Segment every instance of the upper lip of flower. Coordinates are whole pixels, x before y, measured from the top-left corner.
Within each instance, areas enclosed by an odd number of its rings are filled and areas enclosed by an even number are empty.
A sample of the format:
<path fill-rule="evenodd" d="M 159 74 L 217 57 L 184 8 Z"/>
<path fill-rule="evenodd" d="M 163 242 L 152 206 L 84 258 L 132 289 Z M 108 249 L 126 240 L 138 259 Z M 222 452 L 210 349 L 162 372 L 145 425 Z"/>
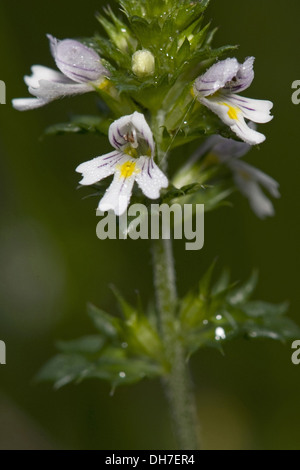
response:
<path fill-rule="evenodd" d="M 236 93 L 249 88 L 254 78 L 253 66 L 255 59 L 254 57 L 248 57 L 243 64 L 239 64 L 236 58 L 230 58 L 218 62 L 208 69 L 205 74 L 196 79 L 195 86 L 196 91 L 203 97 L 211 96 L 221 89 L 230 93 Z"/>
<path fill-rule="evenodd" d="M 141 113 L 135 112 L 131 115 L 122 117 L 111 124 L 109 131 L 109 140 L 111 144 L 116 150 L 105 155 L 93 159 L 80 165 L 76 169 L 77 172 L 82 173 L 83 178 L 79 184 L 86 185 L 91 185 L 113 174 L 115 175 L 112 183 L 99 203 L 99 209 L 103 211 L 111 209 L 118 215 L 122 215 L 125 211 L 130 201 L 134 180 L 138 185 L 146 196 L 151 199 L 157 199 L 160 194 L 160 189 L 168 187 L 168 179 L 162 172 L 154 162 L 154 155 L 155 147 L 152 133 L 144 117 Z"/>
<path fill-rule="evenodd" d="M 155 150 L 155 146 L 152 133 L 144 117 L 141 113 L 136 112 L 129 116 L 124 116 L 112 123 L 109 129 L 109 140 L 112 146 L 118 149 L 124 150 L 129 146 L 136 150 L 140 146 L 140 155 L 147 155 L 153 157 Z M 142 153 L 144 149 L 146 152 Z"/>
<path fill-rule="evenodd" d="M 94 50 L 75 40 L 71 39 L 67 39 L 59 41 L 51 35 L 47 35 L 49 40 L 51 52 L 58 68 L 68 78 L 77 83 L 96 82 L 107 71 L 103 66 L 99 55 Z"/>
<path fill-rule="evenodd" d="M 237 59 L 233 58 L 218 62 L 208 69 L 206 73 L 196 79 L 194 83 L 193 90 L 196 97 L 203 104 L 217 114 L 224 123 L 229 126 L 238 137 L 251 145 L 255 145 L 261 143 L 265 140 L 265 136 L 250 128 L 245 121 L 245 119 L 259 123 L 266 123 L 274 118 L 269 114 L 273 106 L 272 102 L 264 100 L 255 100 L 239 96 L 236 94 L 248 88 L 251 84 L 254 78 L 253 63 L 254 65 L 254 57 L 248 57 L 243 64 L 239 64 Z"/>

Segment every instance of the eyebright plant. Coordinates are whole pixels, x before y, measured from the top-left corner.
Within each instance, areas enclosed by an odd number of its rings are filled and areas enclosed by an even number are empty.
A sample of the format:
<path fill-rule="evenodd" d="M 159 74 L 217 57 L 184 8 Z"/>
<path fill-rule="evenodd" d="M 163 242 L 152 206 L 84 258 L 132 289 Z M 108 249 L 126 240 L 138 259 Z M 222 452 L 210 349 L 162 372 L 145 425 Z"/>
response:
<path fill-rule="evenodd" d="M 266 189 L 275 199 L 280 196 L 277 182 L 242 159 L 252 148 L 266 139 L 253 125 L 271 121 L 271 101 L 245 98 L 239 94 L 249 88 L 254 78 L 254 57 L 246 58 L 242 64 L 234 56 L 235 46 L 213 47 L 215 31 L 203 17 L 210 0 L 120 0 L 113 10 L 109 5 L 97 18 L 103 33 L 90 38 L 58 40 L 48 34 L 50 50 L 56 65 L 56 70 L 39 65 L 32 66 L 32 75 L 24 77 L 31 97 L 13 100 L 13 107 L 22 111 L 41 107 L 59 98 L 93 92 L 102 112 L 97 115 L 74 116 L 69 123 L 56 124 L 46 130 L 47 135 L 86 133 L 107 136 L 113 149 L 109 154 L 87 158 L 75 171 L 82 174 L 81 186 L 92 186 L 98 196 L 95 206 L 104 211 L 111 210 L 120 216 L 135 199 L 147 204 L 149 198 L 169 204 L 203 203 L 207 212 L 225 204 L 234 190 L 238 189 L 248 200 L 253 211 L 260 218 L 274 215 L 274 207 L 261 188 Z M 120 316 L 112 315 L 90 304 L 87 311 L 95 327 L 95 335 L 58 343 L 59 353 L 39 373 L 39 379 L 53 381 L 57 387 L 91 378 L 98 378 L 109 382 L 113 388 L 137 382 L 144 378 L 161 377 L 170 407 L 179 449 L 196 449 L 200 446 L 197 413 L 188 370 L 188 359 L 201 348 L 214 347 L 222 350 L 228 341 L 239 336 L 250 338 L 268 338 L 282 341 L 299 336 L 299 328 L 284 315 L 289 307 L 286 303 L 278 305 L 252 300 L 257 280 L 256 272 L 243 284 L 232 283 L 226 269 L 219 279 L 213 280 L 213 265 L 201 279 L 197 288 L 188 292 L 182 299 L 177 296 L 171 240 L 152 240 L 152 247 L 156 307 L 153 302 L 145 310 L 138 300 L 136 306 L 130 304 L 113 287 L 120 309 Z M 173 149 L 182 148 L 182 165 L 170 179 Z M 192 157 L 188 155 L 191 142 L 197 148 Z M 106 181 L 113 174 L 113 182 Z"/>

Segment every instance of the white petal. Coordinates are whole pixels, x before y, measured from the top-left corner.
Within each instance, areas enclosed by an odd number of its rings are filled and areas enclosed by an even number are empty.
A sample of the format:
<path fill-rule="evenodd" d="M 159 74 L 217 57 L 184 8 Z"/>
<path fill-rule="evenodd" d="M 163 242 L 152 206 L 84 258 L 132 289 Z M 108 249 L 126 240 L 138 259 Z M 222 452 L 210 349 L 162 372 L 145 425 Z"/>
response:
<path fill-rule="evenodd" d="M 42 80 L 65 83 L 72 83 L 71 80 L 66 77 L 60 72 L 54 70 L 50 68 L 39 65 L 35 65 L 31 67 L 32 75 L 30 76 L 25 76 L 24 79 L 25 82 L 28 87 L 37 88 L 39 87 L 39 81 Z"/>
<path fill-rule="evenodd" d="M 143 114 L 142 114 L 138 112 L 134 112 L 132 116 L 132 123 L 135 127 L 140 135 L 144 138 L 146 142 L 149 146 L 151 150 L 151 154 L 155 153 L 154 152 L 154 142 L 152 132 Z"/>
<path fill-rule="evenodd" d="M 212 149 L 212 153 L 223 157 L 227 160 L 233 158 L 240 158 L 246 155 L 250 151 L 251 147 L 250 145 L 244 142 L 240 142 L 233 139 L 229 139 L 218 136 L 219 140 Z"/>
<path fill-rule="evenodd" d="M 93 91 L 93 87 L 88 84 L 76 84 L 72 85 L 63 83 L 57 83 L 44 80 L 39 81 L 40 86 L 36 88 L 29 87 L 29 92 L 37 98 L 20 98 L 12 100 L 13 107 L 18 110 L 22 111 L 34 109 L 41 107 L 57 99 L 62 98 L 66 96 L 73 96 L 82 94 Z"/>
<path fill-rule="evenodd" d="M 247 175 L 248 178 L 253 180 L 257 182 L 263 186 L 272 196 L 276 198 L 280 198 L 279 183 L 274 179 L 262 171 L 255 167 L 245 162 L 237 160 L 235 160 L 230 163 L 234 168 L 235 171 L 238 171 L 243 174 Z"/>
<path fill-rule="evenodd" d="M 226 101 L 235 106 L 240 108 L 245 118 L 252 121 L 256 123 L 266 123 L 271 121 L 274 117 L 269 113 L 273 107 L 273 103 L 271 101 L 263 100 L 259 100 L 247 98 L 233 94 L 226 97 Z"/>
<path fill-rule="evenodd" d="M 273 197 L 277 199 L 281 197 L 281 195 L 279 191 L 279 183 L 271 177 L 263 172 L 259 170 L 257 170 L 256 174 L 257 180 Z"/>
<path fill-rule="evenodd" d="M 133 142 L 131 144 L 133 148 L 137 148 L 139 144 L 139 141 L 144 142 L 150 149 L 152 155 L 154 152 L 154 143 L 152 133 L 150 128 L 145 119 L 144 115 L 135 111 L 133 114 L 124 116 L 117 120 L 112 123 L 109 129 L 109 138 L 111 145 L 118 149 L 128 146 L 128 141 L 127 136 L 131 134 Z"/>
<path fill-rule="evenodd" d="M 239 188 L 241 192 L 249 201 L 251 207 L 253 211 L 259 218 L 263 219 L 267 217 L 272 217 L 275 213 L 274 208 L 272 203 L 263 192 L 259 186 L 258 183 L 252 180 L 248 180 L 244 178 L 237 173 L 234 178 L 236 183 Z"/>
<path fill-rule="evenodd" d="M 249 127 L 246 123 L 242 115 L 241 115 L 237 121 L 236 121 L 230 126 L 232 131 L 242 140 L 250 145 L 258 145 L 264 142 L 266 139 L 265 135 L 254 130 Z"/>
<path fill-rule="evenodd" d="M 93 159 L 89 161 L 85 162 L 81 164 L 76 168 L 76 172 L 82 173 L 83 178 L 80 182 L 81 185 L 90 185 L 102 180 L 115 172 L 116 165 L 120 163 L 124 159 L 124 155 L 120 152 L 114 151 L 102 156 Z"/>
<path fill-rule="evenodd" d="M 132 116 L 134 115 L 126 115 L 117 120 L 112 123 L 109 129 L 109 140 L 112 146 L 116 148 L 117 149 L 119 149 L 128 144 L 128 141 L 123 137 L 127 135 L 129 131 L 130 132 L 131 132 L 132 126 Z"/>
<path fill-rule="evenodd" d="M 98 207 L 102 212 L 113 210 L 115 214 L 119 216 L 123 214 L 126 210 L 130 201 L 131 196 L 134 183 L 136 177 L 136 173 L 134 171 L 129 177 L 123 177 L 120 171 L 116 171 L 113 181 L 100 202 Z"/>
<path fill-rule="evenodd" d="M 37 98 L 26 98 L 14 99 L 12 103 L 15 109 L 22 111 L 34 109 L 41 107 L 59 98 L 80 94 L 83 94 L 94 90 L 92 85 L 86 83 L 82 84 L 76 83 L 65 76 L 61 73 L 44 66 L 36 65 L 32 67 L 32 75 L 23 77 L 25 82 L 29 88 L 29 92 Z"/>
<path fill-rule="evenodd" d="M 160 194 L 160 189 L 168 187 L 168 178 L 164 174 L 158 167 L 154 162 L 152 158 L 146 157 L 140 157 L 138 163 L 138 167 L 140 171 L 136 176 L 136 181 L 138 185 L 146 196 L 151 199 L 155 199 L 159 198 Z"/>
<path fill-rule="evenodd" d="M 93 87 L 89 84 L 81 84 L 72 82 L 72 84 L 66 83 L 53 82 L 45 80 L 40 80 L 39 84 L 39 88 L 35 88 L 29 87 L 29 92 L 36 97 L 41 98 L 49 102 L 67 96 L 72 96 L 89 92 L 94 91 Z"/>
<path fill-rule="evenodd" d="M 48 101 L 46 100 L 41 99 L 37 98 L 17 98 L 19 99 L 14 99 L 12 100 L 12 104 L 15 109 L 19 111 L 24 111 L 36 109 L 48 104 Z"/>
<path fill-rule="evenodd" d="M 224 101 L 227 99 L 223 97 L 213 98 L 207 99 L 202 97 L 201 102 L 219 116 L 222 121 L 227 125 L 230 126 L 231 130 L 242 140 L 251 145 L 256 145 L 262 143 L 266 139 L 264 135 L 250 128 L 245 122 L 243 113 L 240 108 L 233 106 L 230 102 Z"/>

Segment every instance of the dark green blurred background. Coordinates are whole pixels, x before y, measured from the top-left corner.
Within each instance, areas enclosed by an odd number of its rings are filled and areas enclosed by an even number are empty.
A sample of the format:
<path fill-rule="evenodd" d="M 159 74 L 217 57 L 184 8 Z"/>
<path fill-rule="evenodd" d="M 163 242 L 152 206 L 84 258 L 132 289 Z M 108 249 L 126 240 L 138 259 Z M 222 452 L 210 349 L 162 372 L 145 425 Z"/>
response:
<path fill-rule="evenodd" d="M 72 338 L 94 331 L 86 315 L 86 301 L 90 301 L 112 312 L 116 310 L 115 302 L 108 285 L 113 282 L 131 300 L 138 288 L 146 302 L 153 292 L 149 247 L 147 243 L 118 241 L 102 242 L 96 238 L 95 199 L 82 200 L 83 192 L 76 190 L 78 176 L 74 170 L 78 164 L 108 150 L 107 140 L 89 136 L 75 136 L 40 139 L 45 127 L 53 123 L 66 121 L 71 113 L 97 113 L 95 96 L 89 95 L 54 103 L 46 108 L 27 113 L 19 113 L 11 108 L 10 99 L 28 95 L 22 78 L 34 63 L 53 66 L 45 34 L 50 33 L 60 38 L 92 35 L 99 28 L 93 14 L 107 2 L 66 0 L 14 2 L 0 0 L 0 78 L 7 84 L 7 104 L 0 106 L 1 227 L 0 232 L 0 338 L 7 344 L 7 366 L 0 366 L 0 449 L 41 449 L 54 448 L 85 449 L 159 449 L 175 447 L 159 382 L 144 382 L 131 388 L 119 389 L 111 398 L 109 386 L 96 380 L 56 392 L 49 385 L 36 385 L 33 380 L 37 370 L 55 353 L 55 340 Z M 202 252 L 186 252 L 181 241 L 175 245 L 179 291 L 183 293 L 196 282 L 217 255 L 219 267 L 230 265 L 234 278 L 243 280 L 255 265 L 260 268 L 260 283 L 256 297 L 279 303 L 287 298 L 291 303 L 290 316 L 300 324 L 298 199 L 299 195 L 299 132 L 300 108 L 291 104 L 291 83 L 300 77 L 299 0 L 287 0 L 282 9 L 272 0 L 232 1 L 212 0 L 206 16 L 220 27 L 215 44 L 241 44 L 236 56 L 241 60 L 250 55 L 256 56 L 256 78 L 252 87 L 245 96 L 274 100 L 274 121 L 263 128 L 268 138 L 260 151 L 254 149 L 247 159 L 281 182 L 282 199 L 275 203 L 277 216 L 262 223 L 250 212 L 247 202 L 238 195 L 234 197 L 235 208 L 226 208 L 206 216 L 206 244 Z M 300 449 L 300 368 L 291 364 L 291 347 L 267 341 L 249 342 L 240 340 L 227 345 L 224 357 L 214 350 L 199 352 L 192 362 L 205 449 Z"/>

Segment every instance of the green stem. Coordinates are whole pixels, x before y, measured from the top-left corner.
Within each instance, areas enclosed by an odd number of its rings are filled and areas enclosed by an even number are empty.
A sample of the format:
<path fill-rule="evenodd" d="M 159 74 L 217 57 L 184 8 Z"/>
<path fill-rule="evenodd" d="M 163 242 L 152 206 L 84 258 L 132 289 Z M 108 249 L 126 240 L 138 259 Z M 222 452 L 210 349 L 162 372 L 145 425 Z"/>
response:
<path fill-rule="evenodd" d="M 177 299 L 174 264 L 171 240 L 153 240 L 153 255 L 154 277 L 158 309 L 160 316 L 160 322 L 161 332 L 165 348 L 165 353 L 170 369 L 169 374 L 164 377 L 163 382 L 171 413 L 175 432 L 178 441 L 178 445 L 181 450 L 195 450 L 199 449 L 199 427 L 197 421 L 197 411 L 191 383 L 188 365 L 185 359 L 185 353 L 180 336 L 180 325 L 176 315 L 176 303 Z"/>

